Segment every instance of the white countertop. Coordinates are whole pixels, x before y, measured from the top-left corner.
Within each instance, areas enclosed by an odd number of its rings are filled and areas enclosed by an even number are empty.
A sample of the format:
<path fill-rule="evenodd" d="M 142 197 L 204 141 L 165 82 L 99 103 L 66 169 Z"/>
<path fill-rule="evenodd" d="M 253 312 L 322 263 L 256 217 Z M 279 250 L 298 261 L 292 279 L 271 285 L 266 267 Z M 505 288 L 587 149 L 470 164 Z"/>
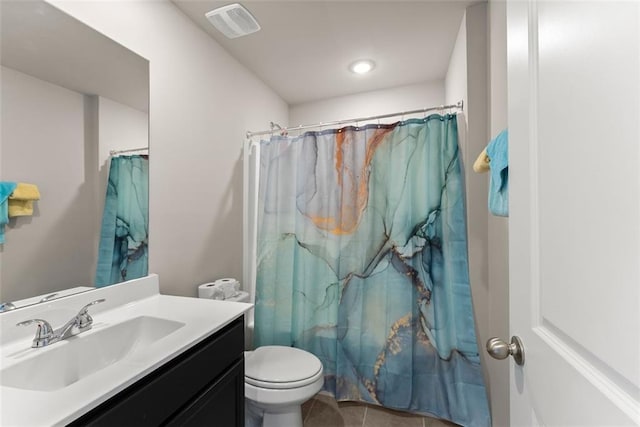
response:
<path fill-rule="evenodd" d="M 48 392 L 29 390 L 0 386 L 0 425 L 5 426 L 39 426 L 64 425 L 78 418 L 173 358 L 217 331 L 252 308 L 251 304 L 162 295 L 158 294 L 158 278 L 154 274 L 146 278 L 93 291 L 6 313 L 0 315 L 0 341 L 1 347 L 0 369 L 5 369 L 28 358 L 45 353 L 56 346 L 69 345 L 65 340 L 39 349 L 30 348 L 34 332 L 34 327 L 20 328 L 14 326 L 17 322 L 37 317 L 50 321 L 47 316 L 63 318 L 62 312 L 69 318 L 86 303 L 99 298 L 106 298 L 107 302 L 91 307 L 90 312 L 94 319 L 93 328 L 82 335 L 95 333 L 110 326 L 138 316 L 157 317 L 184 323 L 184 326 L 144 348 L 64 388 Z M 59 321 L 51 321 L 53 328 L 60 327 Z M 137 290 L 132 287 L 138 285 Z"/>

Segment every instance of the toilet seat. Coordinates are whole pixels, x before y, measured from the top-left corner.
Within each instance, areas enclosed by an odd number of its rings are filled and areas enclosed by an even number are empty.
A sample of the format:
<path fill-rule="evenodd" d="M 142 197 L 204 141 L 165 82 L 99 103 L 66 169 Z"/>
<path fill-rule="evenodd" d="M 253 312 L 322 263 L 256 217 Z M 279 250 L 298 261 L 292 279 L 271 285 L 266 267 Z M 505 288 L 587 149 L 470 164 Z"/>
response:
<path fill-rule="evenodd" d="M 245 376 L 245 383 L 250 384 L 254 386 L 263 388 L 268 389 L 286 389 L 299 388 L 313 383 L 322 377 L 323 372 L 320 370 L 313 376 L 306 379 L 290 382 L 276 382 L 262 381 L 258 380 Z"/>
<path fill-rule="evenodd" d="M 296 348 L 280 346 L 263 346 L 252 352 L 247 352 L 245 359 L 245 383 L 267 389 L 287 389 L 303 387 L 318 381 L 322 377 L 323 371 L 322 363 L 315 355 Z"/>

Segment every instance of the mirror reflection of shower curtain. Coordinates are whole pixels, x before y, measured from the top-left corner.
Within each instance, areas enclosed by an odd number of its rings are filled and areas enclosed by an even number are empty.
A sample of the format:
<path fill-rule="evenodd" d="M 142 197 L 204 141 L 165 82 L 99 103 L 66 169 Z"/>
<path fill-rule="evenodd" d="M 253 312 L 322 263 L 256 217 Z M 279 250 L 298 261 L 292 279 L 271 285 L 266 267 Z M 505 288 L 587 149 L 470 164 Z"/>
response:
<path fill-rule="evenodd" d="M 106 197 L 101 229 L 95 285 L 101 287 L 148 275 L 148 202 L 149 198 L 148 185 L 148 156 L 132 155 L 126 156 L 112 157 L 110 166 Z"/>
<path fill-rule="evenodd" d="M 276 136 L 260 144 L 260 164 L 257 230 L 255 345 L 292 345 L 310 351 L 322 360 L 325 371 L 325 389 L 341 400 L 354 400 L 444 418 L 465 426 L 487 427 L 491 423 L 475 333 L 468 270 L 464 188 L 455 115 L 433 115 L 423 119 L 413 119 L 389 125 L 372 125 L 306 133 L 299 137 Z"/>

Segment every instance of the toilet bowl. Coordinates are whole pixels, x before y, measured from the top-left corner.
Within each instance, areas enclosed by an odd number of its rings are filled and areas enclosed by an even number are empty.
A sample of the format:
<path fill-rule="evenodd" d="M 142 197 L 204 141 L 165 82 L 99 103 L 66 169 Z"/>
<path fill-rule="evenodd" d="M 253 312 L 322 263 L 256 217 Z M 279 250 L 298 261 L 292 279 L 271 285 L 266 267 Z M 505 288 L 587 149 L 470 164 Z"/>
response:
<path fill-rule="evenodd" d="M 321 390 L 324 382 L 324 373 L 322 363 L 315 355 L 300 349 L 282 346 L 263 346 L 251 351 L 245 351 L 245 403 L 247 407 L 247 420 L 249 425 L 257 424 L 263 427 L 302 427 L 301 405 Z M 245 333 L 245 348 L 250 348 L 253 336 L 253 312 L 248 312 Z M 240 292 L 236 295 L 225 300 L 234 302 L 250 302 L 249 292 Z"/>
<path fill-rule="evenodd" d="M 262 427 L 302 427 L 301 405 L 322 389 L 324 380 L 322 363 L 315 355 L 300 349 L 281 346 L 262 346 L 253 351 L 245 352 L 245 399 L 247 405 L 252 412 L 262 414 Z"/>

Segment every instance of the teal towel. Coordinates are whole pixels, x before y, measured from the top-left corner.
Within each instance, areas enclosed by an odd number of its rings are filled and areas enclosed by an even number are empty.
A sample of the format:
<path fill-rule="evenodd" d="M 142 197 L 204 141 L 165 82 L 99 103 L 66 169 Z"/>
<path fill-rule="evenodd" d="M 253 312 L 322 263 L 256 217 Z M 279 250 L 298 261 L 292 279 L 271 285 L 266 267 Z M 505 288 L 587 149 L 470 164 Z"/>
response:
<path fill-rule="evenodd" d="M 488 201 L 489 209 L 492 214 L 499 216 L 508 217 L 509 211 L 508 182 L 508 131 L 505 129 L 490 142 L 486 149 L 487 154 L 490 159 L 490 183 Z"/>
<path fill-rule="evenodd" d="M 0 244 L 3 244 L 5 241 L 4 230 L 5 226 L 8 222 L 8 199 L 9 197 L 15 189 L 17 185 L 15 182 L 0 182 Z"/>

